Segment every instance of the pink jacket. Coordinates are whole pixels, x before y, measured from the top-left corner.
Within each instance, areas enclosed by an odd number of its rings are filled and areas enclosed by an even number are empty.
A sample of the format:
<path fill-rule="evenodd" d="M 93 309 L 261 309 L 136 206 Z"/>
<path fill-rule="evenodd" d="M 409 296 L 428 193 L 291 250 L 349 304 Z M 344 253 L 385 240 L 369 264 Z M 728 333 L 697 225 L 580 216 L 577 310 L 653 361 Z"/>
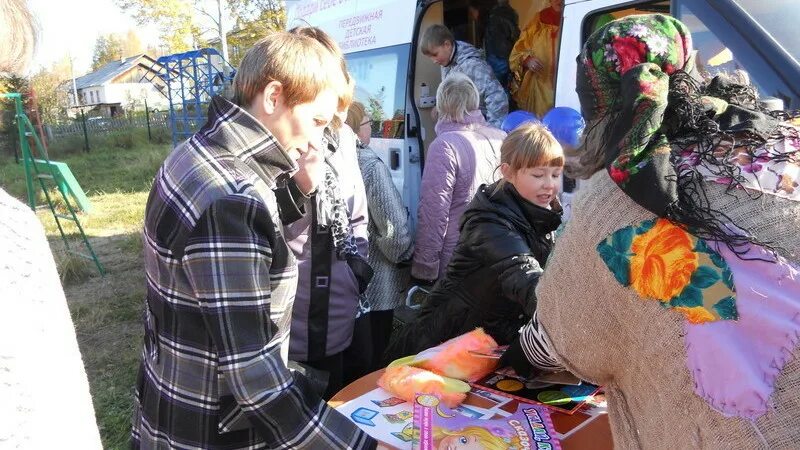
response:
<path fill-rule="evenodd" d="M 506 134 L 502 131 L 488 125 L 478 110 L 467 113 L 463 123 L 439 121 L 435 128 L 437 136 L 427 151 L 422 179 L 412 276 L 420 279 L 433 280 L 443 275 L 459 237 L 459 221 L 468 204 L 481 184 L 494 182 L 495 170 L 499 165 L 501 143 Z"/>

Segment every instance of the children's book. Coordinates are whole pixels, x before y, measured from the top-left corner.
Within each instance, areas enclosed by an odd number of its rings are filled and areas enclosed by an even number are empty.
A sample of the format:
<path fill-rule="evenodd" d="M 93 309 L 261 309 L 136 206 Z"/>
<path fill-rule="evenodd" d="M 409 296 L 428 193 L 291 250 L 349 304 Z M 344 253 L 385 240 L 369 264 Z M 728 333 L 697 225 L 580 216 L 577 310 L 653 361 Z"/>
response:
<path fill-rule="evenodd" d="M 549 411 L 542 406 L 530 404 L 520 404 L 516 412 L 507 417 L 492 419 L 477 419 L 461 415 L 441 404 L 436 396 L 425 394 L 417 394 L 413 407 L 413 433 L 412 450 L 438 450 L 458 448 L 497 450 L 560 450 L 560 443 L 556 438 Z"/>
<path fill-rule="evenodd" d="M 410 449 L 413 436 L 413 407 L 411 403 L 395 397 L 381 388 L 377 388 L 336 407 L 338 411 L 346 416 L 360 428 L 374 438 L 397 449 Z M 472 405 L 462 404 L 454 410 L 458 414 L 476 419 L 496 417 L 496 410 Z"/>
<path fill-rule="evenodd" d="M 549 380 L 539 378 L 527 379 L 520 377 L 512 371 L 502 369 L 492 373 L 481 379 L 471 384 L 474 388 L 486 390 L 504 395 L 526 403 L 535 403 L 544 405 L 556 411 L 570 415 L 579 409 L 595 394 L 599 391 L 599 387 L 583 381 L 578 384 L 568 384 L 554 383 Z"/>

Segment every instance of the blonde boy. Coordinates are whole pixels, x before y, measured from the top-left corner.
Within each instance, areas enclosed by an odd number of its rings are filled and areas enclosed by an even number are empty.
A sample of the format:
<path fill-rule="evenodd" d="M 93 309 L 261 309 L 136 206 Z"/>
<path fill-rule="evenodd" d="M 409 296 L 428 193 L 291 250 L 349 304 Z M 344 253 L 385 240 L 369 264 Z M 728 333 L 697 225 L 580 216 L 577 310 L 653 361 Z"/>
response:
<path fill-rule="evenodd" d="M 347 89 L 343 72 L 329 69 L 340 62 L 314 39 L 282 32 L 263 38 L 245 55 L 234 82 L 234 103 L 217 96 L 212 101 L 206 126 L 172 152 L 157 173 L 146 208 L 144 231 L 144 256 L 148 287 L 145 312 L 145 340 L 136 391 L 133 431 L 134 448 L 374 448 L 375 442 L 313 393 L 306 379 L 286 369 L 290 320 L 297 278 L 296 262 L 284 239 L 273 190 L 298 170 L 298 163 L 319 170 L 317 144 L 338 108 L 339 94 Z M 302 182 L 306 191 L 314 191 L 319 175 L 310 169 Z"/>

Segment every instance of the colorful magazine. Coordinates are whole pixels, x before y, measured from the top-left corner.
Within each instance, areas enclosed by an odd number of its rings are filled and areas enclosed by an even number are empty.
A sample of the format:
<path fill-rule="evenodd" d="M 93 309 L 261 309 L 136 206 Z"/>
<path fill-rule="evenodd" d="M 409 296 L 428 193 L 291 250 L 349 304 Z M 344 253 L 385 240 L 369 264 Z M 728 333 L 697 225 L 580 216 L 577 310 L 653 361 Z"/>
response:
<path fill-rule="evenodd" d="M 412 446 L 412 450 L 440 450 L 454 448 L 466 448 L 494 450 L 560 450 L 560 443 L 556 437 L 548 409 L 538 405 L 520 404 L 516 412 L 507 417 L 494 419 L 476 419 L 461 415 L 441 404 L 436 396 L 426 394 L 418 394 L 414 403 L 413 422 L 414 426 Z"/>
<path fill-rule="evenodd" d="M 538 379 L 524 379 L 512 372 L 502 369 L 488 375 L 474 383 L 470 383 L 473 387 L 497 393 L 527 403 L 535 403 L 544 405 L 556 411 L 570 415 L 579 409 L 595 394 L 599 391 L 599 387 L 584 381 L 577 385 L 567 385 L 549 382 Z"/>

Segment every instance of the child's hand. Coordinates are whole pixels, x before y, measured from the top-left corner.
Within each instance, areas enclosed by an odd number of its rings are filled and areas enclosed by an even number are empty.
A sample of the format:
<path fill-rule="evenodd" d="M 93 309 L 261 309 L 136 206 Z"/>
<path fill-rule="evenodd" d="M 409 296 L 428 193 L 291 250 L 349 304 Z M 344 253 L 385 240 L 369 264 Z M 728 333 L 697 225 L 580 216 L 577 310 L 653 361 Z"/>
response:
<path fill-rule="evenodd" d="M 537 374 L 538 370 L 533 370 L 533 367 L 525 355 L 522 349 L 521 343 L 518 337 L 511 343 L 501 357 L 499 363 L 499 367 L 512 367 L 516 373 L 522 377 L 527 378 Z"/>

